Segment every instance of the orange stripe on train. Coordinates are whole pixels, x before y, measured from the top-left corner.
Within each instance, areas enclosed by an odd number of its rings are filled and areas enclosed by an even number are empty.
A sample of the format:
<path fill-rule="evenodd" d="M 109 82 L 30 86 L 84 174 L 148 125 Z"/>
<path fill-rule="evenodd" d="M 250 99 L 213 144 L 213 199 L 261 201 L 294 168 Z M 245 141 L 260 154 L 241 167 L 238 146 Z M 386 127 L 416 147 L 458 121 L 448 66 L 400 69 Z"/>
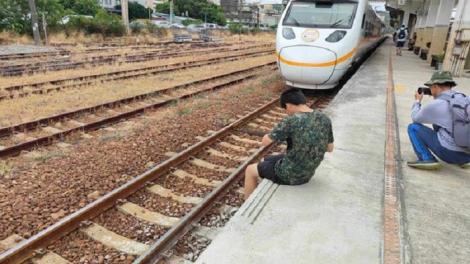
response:
<path fill-rule="evenodd" d="M 306 67 L 326 67 L 333 66 L 337 64 L 341 63 L 347 60 L 353 56 L 357 49 L 355 48 L 349 52 L 341 57 L 334 61 L 325 62 L 321 63 L 309 63 L 299 62 L 288 60 L 284 58 L 279 54 L 277 56 L 280 62 L 284 63 L 285 64 L 293 66 Z"/>

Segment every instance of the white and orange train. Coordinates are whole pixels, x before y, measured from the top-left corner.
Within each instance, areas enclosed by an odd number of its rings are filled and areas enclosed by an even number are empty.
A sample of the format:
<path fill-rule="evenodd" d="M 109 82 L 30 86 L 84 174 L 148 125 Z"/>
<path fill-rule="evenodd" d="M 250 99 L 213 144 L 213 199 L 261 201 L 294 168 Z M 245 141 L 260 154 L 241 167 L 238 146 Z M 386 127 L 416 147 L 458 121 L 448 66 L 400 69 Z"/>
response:
<path fill-rule="evenodd" d="M 361 58 L 382 39 L 385 26 L 374 11 L 367 0 L 346 1 L 342 0 L 291 0 L 287 5 L 278 26 L 276 40 L 276 48 L 279 70 L 289 86 L 305 89 L 327 89 L 334 88 L 350 67 Z"/>

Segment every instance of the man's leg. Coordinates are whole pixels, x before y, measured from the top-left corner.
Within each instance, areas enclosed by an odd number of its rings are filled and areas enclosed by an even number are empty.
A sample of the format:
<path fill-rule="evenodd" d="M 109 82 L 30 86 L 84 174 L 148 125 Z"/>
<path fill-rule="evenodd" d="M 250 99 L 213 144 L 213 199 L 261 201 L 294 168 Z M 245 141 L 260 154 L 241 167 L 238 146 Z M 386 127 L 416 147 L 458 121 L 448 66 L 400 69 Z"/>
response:
<path fill-rule="evenodd" d="M 245 172 L 244 197 L 246 201 L 251 194 L 256 188 L 258 184 L 259 179 L 259 175 L 257 167 L 258 164 L 251 164 L 246 168 Z"/>
<path fill-rule="evenodd" d="M 431 133 L 435 133 L 435 132 L 421 124 L 413 123 L 408 126 L 408 134 L 414 150 L 420 161 L 438 161 L 433 155 L 428 148 L 429 142 L 429 137 L 425 134 L 429 134 L 429 129 Z"/>
<path fill-rule="evenodd" d="M 436 132 L 429 128 L 421 124 L 413 123 L 408 126 L 408 132 L 413 148 L 415 152 L 418 157 L 418 161 L 411 161 L 407 162 L 407 165 L 414 168 L 432 170 L 438 169 L 442 166 L 433 155 L 430 150 L 436 149 L 436 145 L 440 145 L 437 139 Z"/>
<path fill-rule="evenodd" d="M 424 126 L 420 124 L 410 124 L 409 129 L 410 137 L 411 139 L 413 134 L 419 141 L 415 149 L 415 152 L 423 146 L 429 154 L 431 150 L 438 158 L 439 158 L 447 163 L 461 165 L 470 162 L 470 156 L 464 153 L 450 150 L 442 146 L 438 140 L 437 133 L 428 127 Z M 424 157 L 423 159 L 418 155 L 421 160 L 428 160 Z M 430 154 L 435 161 L 437 159 Z M 413 144 L 414 148 L 415 146 L 414 142 Z"/>

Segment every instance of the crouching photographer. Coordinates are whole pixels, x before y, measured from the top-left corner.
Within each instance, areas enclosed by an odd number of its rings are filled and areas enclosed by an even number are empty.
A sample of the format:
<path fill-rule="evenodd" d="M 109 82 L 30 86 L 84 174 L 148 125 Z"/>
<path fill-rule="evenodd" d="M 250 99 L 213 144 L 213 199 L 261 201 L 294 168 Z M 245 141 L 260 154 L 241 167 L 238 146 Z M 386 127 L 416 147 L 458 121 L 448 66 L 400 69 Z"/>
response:
<path fill-rule="evenodd" d="M 458 165 L 463 168 L 470 168 L 470 98 L 451 89 L 457 85 L 452 78 L 451 73 L 446 71 L 440 71 L 433 74 L 431 80 L 424 84 L 428 87 L 418 89 L 415 95 L 416 102 L 412 105 L 412 112 L 411 116 L 414 123 L 410 124 L 408 128 L 408 133 L 415 152 L 418 157 L 417 161 L 407 162 L 408 166 L 419 169 L 435 170 L 442 167 L 434 155 L 443 161 L 452 164 Z M 424 95 L 428 95 L 433 96 L 434 100 L 422 108 L 421 102 Z M 423 125 L 424 124 L 432 124 L 433 129 Z"/>

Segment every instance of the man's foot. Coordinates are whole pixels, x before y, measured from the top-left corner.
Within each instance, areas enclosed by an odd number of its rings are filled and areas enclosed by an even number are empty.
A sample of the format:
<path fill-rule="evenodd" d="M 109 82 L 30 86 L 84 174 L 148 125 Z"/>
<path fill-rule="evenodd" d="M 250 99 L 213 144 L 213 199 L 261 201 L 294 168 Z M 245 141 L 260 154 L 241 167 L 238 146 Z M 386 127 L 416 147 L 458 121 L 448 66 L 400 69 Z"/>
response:
<path fill-rule="evenodd" d="M 459 167 L 461 167 L 463 169 L 470 169 L 470 163 L 465 163 L 467 164 L 460 164 Z"/>
<path fill-rule="evenodd" d="M 441 168 L 443 166 L 437 161 L 432 160 L 428 161 L 423 161 L 420 160 L 416 161 L 411 161 L 407 162 L 407 165 L 414 168 L 418 169 L 427 170 L 437 170 Z"/>

